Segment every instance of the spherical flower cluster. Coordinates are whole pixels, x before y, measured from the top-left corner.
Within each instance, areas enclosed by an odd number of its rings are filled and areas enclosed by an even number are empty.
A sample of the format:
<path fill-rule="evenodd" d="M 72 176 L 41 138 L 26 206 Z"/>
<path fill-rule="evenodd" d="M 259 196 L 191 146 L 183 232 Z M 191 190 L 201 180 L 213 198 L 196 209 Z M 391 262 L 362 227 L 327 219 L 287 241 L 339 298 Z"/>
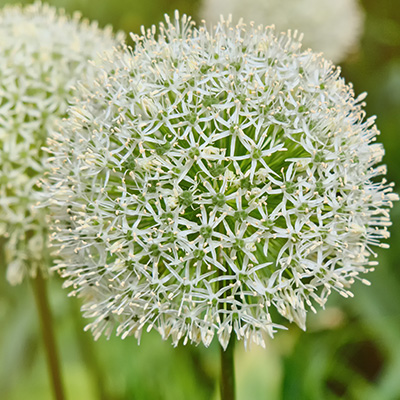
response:
<path fill-rule="evenodd" d="M 210 344 L 215 334 L 224 348 L 232 334 L 246 343 L 264 344 L 262 331 L 272 336 L 279 326 L 273 316 L 277 312 L 305 329 L 307 310 L 315 311 L 314 304 L 324 305 L 329 294 L 334 290 L 346 297 L 351 295 L 349 287 L 375 264 L 369 258 L 380 239 L 388 237 L 388 209 L 396 198 L 391 186 L 377 178 L 386 168 L 373 166 L 382 159 L 384 151 L 380 144 L 372 144 L 378 134 L 373 118 L 364 120 L 362 96 L 357 99 L 331 63 L 310 51 L 302 51 L 300 42 L 290 33 L 276 35 L 272 28 L 250 28 L 245 25 L 220 24 L 212 32 L 203 26 L 196 28 L 188 17 L 160 24 L 159 36 L 155 39 L 155 28 L 134 37 L 135 49 L 116 52 L 97 65 L 102 75 L 86 88 L 82 86 L 61 132 L 47 141 L 51 150 L 50 171 L 46 184 L 53 218 L 56 265 L 72 293 L 84 297 L 85 316 L 94 319 L 88 326 L 96 337 L 116 331 L 124 337 L 132 335 L 139 339 L 143 329 L 156 329 L 164 338 L 171 337 L 175 345 L 178 341 Z"/>
<path fill-rule="evenodd" d="M 92 59 L 105 50 L 109 50 L 123 39 L 122 35 L 113 36 L 110 28 L 101 31 L 96 24 L 81 19 L 77 13 L 71 19 L 55 8 L 39 3 L 22 8 L 18 6 L 9 6 L 0 10 L 0 236 L 6 237 L 5 248 L 8 280 L 13 284 L 19 283 L 29 273 L 34 276 L 39 266 L 48 267 L 49 261 L 46 239 L 48 235 L 44 216 L 46 211 L 32 208 L 38 201 L 39 188 L 34 185 L 44 172 L 44 165 L 47 155 L 42 149 L 48 134 L 55 129 L 58 120 L 66 115 L 67 106 L 72 97 L 71 86 L 88 74 L 92 67 L 88 63 L 88 59 Z"/>
<path fill-rule="evenodd" d="M 200 12 L 201 17 L 212 23 L 218 23 L 221 14 L 225 15 L 232 14 L 235 23 L 242 17 L 246 23 L 253 21 L 257 24 L 274 24 L 279 31 L 285 31 L 289 29 L 296 29 L 304 34 L 304 45 L 311 47 L 315 51 L 324 52 L 325 56 L 335 62 L 343 61 L 349 53 L 353 52 L 357 47 L 363 30 L 364 14 L 358 0 L 256 0 L 204 0 Z"/>

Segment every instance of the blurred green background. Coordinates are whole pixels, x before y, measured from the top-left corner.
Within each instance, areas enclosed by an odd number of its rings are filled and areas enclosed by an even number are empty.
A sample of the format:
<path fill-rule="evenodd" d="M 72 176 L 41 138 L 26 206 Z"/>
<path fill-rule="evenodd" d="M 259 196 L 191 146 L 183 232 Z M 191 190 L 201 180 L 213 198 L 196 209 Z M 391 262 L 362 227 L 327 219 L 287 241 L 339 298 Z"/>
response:
<path fill-rule="evenodd" d="M 355 298 L 345 300 L 332 294 L 326 310 L 310 317 L 306 334 L 291 324 L 289 331 L 277 333 L 275 340 L 267 340 L 267 349 L 255 348 L 245 352 L 240 342 L 236 349 L 238 400 L 266 399 L 283 400 L 359 399 L 366 400 L 400 400 L 400 222 L 400 203 L 392 211 L 391 249 L 379 253 L 380 264 L 375 273 L 368 277 L 372 282 L 372 288 L 358 283 L 354 286 Z M 173 348 L 169 342 L 163 342 L 157 334 L 144 334 L 139 347 L 133 338 L 92 341 L 91 334 L 83 332 L 84 322 L 80 317 L 77 299 L 67 298 L 59 280 L 55 279 L 51 283 L 50 292 L 68 399 L 80 400 L 109 399 L 183 400 L 218 399 L 218 378 L 219 350 L 217 342 L 208 349 L 190 346 Z M 388 180 L 396 182 L 397 192 L 400 187 L 400 6 L 399 0 L 362 0 L 366 15 L 364 32 L 359 50 L 342 63 L 343 76 L 354 84 L 356 93 L 368 92 L 366 112 L 370 115 L 376 115 L 386 153 L 385 161 L 388 166 Z M 0 398 L 8 400 L 51 400 L 51 394 L 38 324 L 29 281 L 16 288 L 11 287 L 0 278 Z M 115 28 L 127 31 L 138 31 L 140 25 L 150 26 L 162 19 L 165 12 L 171 12 L 176 8 L 196 17 L 200 1 L 171 0 L 97 0 L 54 0 L 49 3 L 66 8 L 68 12 L 80 10 L 85 17 L 98 20 L 102 26 L 111 23 Z M 11 2 L 0 1 L 0 6 Z"/>

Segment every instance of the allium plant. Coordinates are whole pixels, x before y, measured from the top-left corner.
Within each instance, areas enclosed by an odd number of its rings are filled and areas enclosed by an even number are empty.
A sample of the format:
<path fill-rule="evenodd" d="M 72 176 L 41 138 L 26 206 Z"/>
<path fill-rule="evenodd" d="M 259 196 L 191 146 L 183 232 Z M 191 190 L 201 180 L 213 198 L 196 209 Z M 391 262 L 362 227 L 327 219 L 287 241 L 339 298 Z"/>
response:
<path fill-rule="evenodd" d="M 0 11 L 0 211 L 0 235 L 6 239 L 5 246 L 7 270 L 7 277 L 10 283 L 17 284 L 27 275 L 35 276 L 39 267 L 45 275 L 49 266 L 49 256 L 47 240 L 48 231 L 45 219 L 46 210 L 33 208 L 38 201 L 41 189 L 36 186 L 37 181 L 45 171 L 45 160 L 48 154 L 42 150 L 48 134 L 55 130 L 59 120 L 66 115 L 67 106 L 72 97 L 71 86 L 91 73 L 91 67 L 87 60 L 95 58 L 105 50 L 109 50 L 124 38 L 120 34 L 114 36 L 110 28 L 99 29 L 98 25 L 81 19 L 78 13 L 71 18 L 67 17 L 64 12 L 40 3 L 23 7 L 17 6 L 7 6 Z"/>
<path fill-rule="evenodd" d="M 378 177 L 385 173 L 385 166 L 377 166 L 384 153 L 382 145 L 373 143 L 379 133 L 372 118 L 364 119 L 363 94 L 355 99 L 353 91 L 330 62 L 309 50 L 303 51 L 295 33 L 276 34 L 274 29 L 222 23 L 210 32 L 204 25 L 197 29 L 188 17 L 160 23 L 158 36 L 155 28 L 132 36 L 136 48 L 118 51 L 98 63 L 99 77 L 86 87 L 80 86 L 68 118 L 60 131 L 49 140 L 50 171 L 46 185 L 53 214 L 53 241 L 56 248 L 56 267 L 76 294 L 84 297 L 85 316 L 94 319 L 88 326 L 97 338 L 103 334 L 109 336 L 114 329 L 123 338 L 131 334 L 140 339 L 143 330 L 156 329 L 164 339 L 170 337 L 176 346 L 180 340 L 209 346 L 215 335 L 225 349 L 232 334 L 247 345 L 253 342 L 264 345 L 263 331 L 272 336 L 277 327 L 276 311 L 305 330 L 307 311 L 324 305 L 330 293 L 335 290 L 345 297 L 351 296 L 350 286 L 357 280 L 367 283 L 362 276 L 375 266 L 373 246 L 387 247 L 379 240 L 388 238 L 389 209 L 397 198 L 390 184 Z"/>
<path fill-rule="evenodd" d="M 218 23 L 220 15 L 232 14 L 234 23 L 242 17 L 247 24 L 254 20 L 256 24 L 274 24 L 277 30 L 282 31 L 297 29 L 304 34 L 304 45 L 310 47 L 315 51 L 323 51 L 325 56 L 335 62 L 343 61 L 349 53 L 357 49 L 363 29 L 364 13 L 358 0 L 338 0 L 334 1 L 328 0 L 204 0 L 200 9 L 200 16 L 210 23 Z"/>

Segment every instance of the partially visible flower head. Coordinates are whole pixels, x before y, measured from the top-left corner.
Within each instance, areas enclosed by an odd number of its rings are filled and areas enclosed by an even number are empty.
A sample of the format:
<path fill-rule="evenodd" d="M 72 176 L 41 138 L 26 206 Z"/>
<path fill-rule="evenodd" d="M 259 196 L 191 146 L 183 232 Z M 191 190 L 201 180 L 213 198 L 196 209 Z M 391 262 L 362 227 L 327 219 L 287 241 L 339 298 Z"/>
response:
<path fill-rule="evenodd" d="M 225 348 L 232 333 L 246 342 L 264 343 L 262 331 L 272 336 L 278 325 L 273 320 L 276 311 L 305 329 L 307 309 L 315 311 L 314 304 L 324 305 L 330 293 L 335 290 L 347 298 L 350 286 L 375 265 L 369 258 L 380 239 L 388 237 L 388 209 L 397 197 L 385 180 L 377 179 L 386 169 L 373 166 L 381 161 L 384 151 L 380 144 L 373 144 L 378 133 L 373 118 L 364 120 L 362 96 L 357 99 L 331 63 L 310 51 L 302 51 L 300 42 L 289 33 L 276 35 L 272 28 L 250 28 L 245 25 L 219 24 L 214 31 L 194 27 L 189 17 L 160 24 L 160 34 L 155 38 L 155 28 L 134 37 L 135 49 L 115 53 L 99 63 L 100 77 L 86 88 L 82 86 L 61 132 L 49 140 L 51 167 L 46 191 L 54 213 L 52 237 L 56 246 L 56 264 L 72 293 L 84 297 L 85 316 L 95 318 L 89 325 L 95 336 L 110 335 L 115 326 L 121 336 L 134 335 L 139 339 L 143 329 L 156 329 L 164 338 L 171 337 L 175 345 L 178 341 L 210 344 L 215 334 Z"/>
<path fill-rule="evenodd" d="M 47 155 L 41 148 L 45 143 L 47 135 L 56 128 L 57 122 L 66 115 L 67 106 L 72 97 L 71 86 L 90 73 L 91 67 L 87 60 L 95 58 L 105 50 L 110 50 L 124 38 L 121 34 L 114 36 L 110 28 L 103 30 L 98 28 L 97 24 L 82 20 L 77 13 L 71 18 L 65 16 L 63 11 L 40 3 L 24 7 L 8 6 L 0 10 L 0 236 L 7 237 L 6 246 L 7 277 L 11 284 L 20 283 L 26 274 L 35 275 L 39 264 L 48 269 L 47 230 L 44 210 L 32 209 L 38 200 L 39 188 L 34 185 L 45 171 L 44 166 Z"/>
<path fill-rule="evenodd" d="M 257 24 L 269 25 L 273 23 L 278 31 L 284 31 L 296 29 L 304 34 L 304 45 L 310 47 L 314 51 L 324 52 L 325 57 L 337 62 L 344 60 L 346 56 L 357 48 L 363 29 L 364 13 L 358 0 L 338 0 L 334 1 L 328 0 L 204 0 L 200 12 L 201 17 L 207 21 L 215 24 L 219 21 L 220 15 L 232 14 L 234 24 L 242 17 L 247 24 L 253 21 Z"/>

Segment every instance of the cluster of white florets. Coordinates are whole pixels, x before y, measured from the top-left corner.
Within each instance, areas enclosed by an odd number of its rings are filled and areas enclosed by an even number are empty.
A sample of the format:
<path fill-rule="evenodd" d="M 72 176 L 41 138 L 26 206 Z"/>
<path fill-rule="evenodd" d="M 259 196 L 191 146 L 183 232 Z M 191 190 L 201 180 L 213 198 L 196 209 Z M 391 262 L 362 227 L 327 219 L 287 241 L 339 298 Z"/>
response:
<path fill-rule="evenodd" d="M 175 345 L 178 341 L 210 344 L 215 334 L 224 348 L 233 333 L 247 345 L 251 342 L 264 344 L 262 331 L 272 336 L 278 326 L 270 317 L 274 310 L 305 329 L 307 309 L 315 311 L 314 304 L 324 305 L 329 294 L 334 290 L 346 297 L 351 295 L 349 287 L 376 263 L 369 261 L 371 246 L 388 237 L 388 209 L 397 196 L 392 193 L 392 186 L 376 178 L 385 172 L 385 167 L 374 167 L 382 158 L 384 151 L 381 145 L 372 143 L 378 133 L 373 118 L 364 121 L 363 105 L 330 62 L 309 51 L 303 51 L 295 33 L 276 34 L 272 28 L 254 28 L 243 25 L 219 24 L 214 31 L 194 27 L 189 18 L 177 19 L 160 25 L 159 36 L 155 39 L 155 28 L 134 37 L 135 49 L 116 52 L 98 65 L 100 78 L 81 88 L 61 132 L 47 142 L 52 153 L 47 188 L 54 216 L 52 237 L 56 247 L 56 267 L 76 294 L 85 297 L 85 316 L 94 319 L 88 326 L 97 337 L 110 334 L 115 326 L 122 337 L 133 335 L 139 339 L 143 329 L 156 329 L 164 338 L 171 337 Z"/>
<path fill-rule="evenodd" d="M 105 50 L 109 50 L 121 40 L 123 36 L 114 37 L 110 29 L 100 30 L 96 24 L 81 19 L 77 13 L 71 19 L 55 8 L 39 3 L 25 7 L 9 6 L 0 10 L 0 199 L 0 236 L 6 237 L 5 248 L 8 280 L 14 284 L 21 282 L 25 274 L 35 275 L 39 265 L 43 265 L 45 272 L 49 265 L 49 258 L 46 240 L 48 234 L 44 216 L 47 211 L 32 208 L 37 202 L 39 189 L 35 184 L 44 172 L 46 153 L 41 149 L 45 143 L 47 135 L 55 129 L 59 119 L 65 116 L 68 103 L 71 98 L 71 86 L 88 74 L 91 68 L 87 61 Z"/>
<path fill-rule="evenodd" d="M 357 47 L 363 31 L 364 13 L 358 0 L 246 0 L 203 0 L 200 12 L 201 17 L 210 23 L 218 23 L 221 14 L 225 15 L 232 14 L 235 23 L 241 18 L 247 23 L 253 21 L 257 24 L 269 25 L 273 23 L 278 31 L 284 31 L 296 29 L 304 34 L 303 45 L 310 47 L 315 51 L 321 51 L 328 58 L 335 62 L 343 61 L 349 53 L 353 52 Z"/>

